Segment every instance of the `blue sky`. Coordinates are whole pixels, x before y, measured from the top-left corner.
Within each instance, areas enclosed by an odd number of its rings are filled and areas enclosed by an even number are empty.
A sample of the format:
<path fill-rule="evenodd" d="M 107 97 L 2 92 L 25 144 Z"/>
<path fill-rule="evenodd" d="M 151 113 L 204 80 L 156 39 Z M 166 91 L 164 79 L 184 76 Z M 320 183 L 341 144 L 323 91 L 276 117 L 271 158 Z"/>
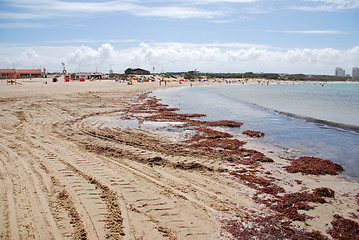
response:
<path fill-rule="evenodd" d="M 152 70 L 154 66 L 157 71 L 185 71 L 197 69 L 203 72 L 278 72 L 316 74 L 333 74 L 335 67 L 343 67 L 349 74 L 354 66 L 359 67 L 359 0 L 180 0 L 139 0 L 105 1 L 83 0 L 72 1 L 64 0 L 0 0 L 0 68 L 46 68 L 50 71 L 61 71 L 61 62 L 66 62 L 66 67 L 70 72 L 83 71 L 97 71 L 107 72 L 111 68 L 116 72 L 122 72 L 128 67 L 140 67 Z"/>

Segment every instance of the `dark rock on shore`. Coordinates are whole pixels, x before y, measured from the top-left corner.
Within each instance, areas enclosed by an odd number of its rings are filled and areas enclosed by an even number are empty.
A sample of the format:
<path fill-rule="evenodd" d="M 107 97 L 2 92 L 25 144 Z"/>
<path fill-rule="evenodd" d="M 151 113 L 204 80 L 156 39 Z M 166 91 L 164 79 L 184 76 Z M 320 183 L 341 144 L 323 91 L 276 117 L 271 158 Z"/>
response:
<path fill-rule="evenodd" d="M 322 188 L 318 188 L 314 189 L 315 193 L 321 196 L 326 197 L 334 197 L 335 195 L 335 191 L 329 188 L 324 187 Z"/>

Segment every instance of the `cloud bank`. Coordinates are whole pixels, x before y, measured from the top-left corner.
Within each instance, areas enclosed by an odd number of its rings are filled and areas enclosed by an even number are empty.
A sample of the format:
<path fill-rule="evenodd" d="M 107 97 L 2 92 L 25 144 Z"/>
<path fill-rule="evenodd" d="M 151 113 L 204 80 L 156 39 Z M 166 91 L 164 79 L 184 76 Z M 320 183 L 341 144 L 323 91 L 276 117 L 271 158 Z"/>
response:
<path fill-rule="evenodd" d="M 61 61 L 66 63 L 67 70 L 71 72 L 86 71 L 95 71 L 108 72 L 111 67 L 116 72 L 123 73 L 127 67 L 139 67 L 151 70 L 155 67 L 157 72 L 176 72 L 197 69 L 203 72 L 274 72 L 316 74 L 333 74 L 335 67 L 341 67 L 349 71 L 359 63 L 359 46 L 344 50 L 329 48 L 317 49 L 301 48 L 285 50 L 270 48 L 262 48 L 248 45 L 240 49 L 241 44 L 213 44 L 167 43 L 141 43 L 137 47 L 117 50 L 108 42 L 96 49 L 87 46 L 75 47 L 15 47 L 0 51 L 0 66 L 11 69 L 14 65 L 18 68 L 46 68 L 50 71 L 61 71 Z"/>

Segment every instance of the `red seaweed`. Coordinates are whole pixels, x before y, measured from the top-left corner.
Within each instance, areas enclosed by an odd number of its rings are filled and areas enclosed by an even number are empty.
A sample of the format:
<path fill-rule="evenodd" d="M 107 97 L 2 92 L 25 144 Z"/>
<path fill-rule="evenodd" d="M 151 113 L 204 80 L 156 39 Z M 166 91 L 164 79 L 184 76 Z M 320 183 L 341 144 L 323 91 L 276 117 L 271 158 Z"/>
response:
<path fill-rule="evenodd" d="M 272 203 L 266 203 L 270 208 L 278 212 L 292 220 L 303 221 L 307 218 L 305 214 L 299 214 L 297 210 L 309 210 L 315 208 L 308 205 L 308 202 L 321 203 L 326 203 L 325 199 L 319 195 L 315 193 L 301 192 L 297 192 L 295 193 L 286 194 L 283 196 L 278 196 L 276 201 L 275 199 Z"/>
<path fill-rule="evenodd" d="M 289 166 L 284 167 L 288 172 L 293 173 L 302 172 L 300 173 L 306 174 L 323 175 L 328 174 L 335 175 L 339 172 L 343 170 L 342 166 L 333 162 L 329 160 L 324 160 L 319 158 L 311 157 L 299 157 L 301 158 L 291 160 L 291 165 Z"/>
<path fill-rule="evenodd" d="M 222 154 L 225 155 L 225 160 L 229 162 L 247 165 L 258 166 L 260 162 L 274 162 L 274 160 L 265 156 L 264 154 L 258 151 L 251 149 L 239 148 L 241 149 L 235 150 L 231 150 L 223 151 Z"/>
<path fill-rule="evenodd" d="M 244 217 L 242 216 L 238 216 L 238 219 L 225 220 L 223 221 L 225 230 L 232 235 L 235 239 L 242 240 L 256 239 L 257 240 L 280 239 L 312 240 L 325 240 L 329 239 L 317 231 L 309 232 L 299 228 L 297 226 L 293 226 L 291 222 L 284 219 L 281 216 L 275 215 L 263 217 L 261 216 L 254 216 L 256 217 L 248 216 Z"/>
<path fill-rule="evenodd" d="M 335 216 L 334 214 L 335 221 L 334 219 L 331 223 L 333 227 L 328 230 L 328 232 L 334 239 L 345 240 L 355 240 L 359 239 L 359 225 L 358 223 L 353 221 L 353 220 L 343 218 L 342 216 L 336 214 Z"/>
<path fill-rule="evenodd" d="M 225 132 L 218 131 L 208 128 L 207 128 L 202 127 L 193 129 L 197 131 L 197 133 L 195 136 L 194 135 L 190 141 L 198 141 L 202 139 L 214 139 L 223 138 L 227 138 L 234 137 L 230 134 Z"/>
<path fill-rule="evenodd" d="M 246 158 L 252 162 L 274 162 L 274 160 L 265 156 L 264 154 L 256 150 L 252 149 L 247 149 L 244 148 L 240 149 L 238 153 L 241 157 L 246 159 Z"/>
<path fill-rule="evenodd" d="M 238 148 L 242 146 L 247 142 L 236 140 L 238 139 L 206 139 L 206 140 L 195 143 L 190 146 L 195 147 L 199 147 L 216 148 L 220 148 L 233 150 L 240 149 Z"/>
<path fill-rule="evenodd" d="M 255 137 L 259 138 L 264 136 L 265 134 L 263 132 L 248 130 L 245 131 L 241 133 L 247 135 L 251 137 Z"/>
<path fill-rule="evenodd" d="M 210 126 L 214 126 L 231 127 L 240 127 L 244 124 L 241 122 L 225 120 L 220 120 L 222 121 L 205 122 L 205 125 Z"/>
<path fill-rule="evenodd" d="M 283 188 L 279 186 L 274 183 L 273 178 L 267 179 L 250 174 L 240 174 L 236 171 L 231 171 L 230 174 L 244 181 L 245 181 L 246 185 L 254 189 L 256 189 L 258 194 L 263 193 L 275 195 L 279 193 L 283 193 L 285 192 L 284 188 Z"/>

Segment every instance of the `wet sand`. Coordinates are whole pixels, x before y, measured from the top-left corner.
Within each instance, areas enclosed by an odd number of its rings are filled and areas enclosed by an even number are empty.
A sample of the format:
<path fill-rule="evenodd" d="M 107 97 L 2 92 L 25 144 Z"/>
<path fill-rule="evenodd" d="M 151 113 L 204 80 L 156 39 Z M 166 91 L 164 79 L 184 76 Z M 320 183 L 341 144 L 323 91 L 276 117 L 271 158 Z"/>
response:
<path fill-rule="evenodd" d="M 102 81 L 43 83 L 44 79 L 23 80 L 17 85 L 7 85 L 5 81 L 0 83 L 0 100 L 1 104 L 0 119 L 0 215 L 0 239 L 249 239 L 254 236 L 260 239 L 278 239 L 302 236 L 315 239 L 338 238 L 333 232 L 338 232 L 335 221 L 347 220 L 348 229 L 342 228 L 346 232 L 357 230 L 359 185 L 332 175 L 313 175 L 287 172 L 283 167 L 289 166 L 292 162 L 277 155 L 276 150 L 253 144 L 250 137 L 246 138 L 247 144 L 241 146 L 242 152 L 228 153 L 233 149 L 193 145 L 196 142 L 184 142 L 140 128 L 119 127 L 108 123 L 108 119 L 140 119 L 147 114 L 155 115 L 161 112 L 174 112 L 166 106 L 159 107 L 160 102 L 148 96 L 147 92 L 166 87 L 190 86 L 189 83 L 168 82 L 164 87 L 157 83 L 135 83 L 131 85 L 106 80 Z M 238 143 L 228 136 L 216 137 L 207 137 L 210 131 L 197 130 L 200 135 L 197 143 L 212 139 L 231 144 Z M 316 188 L 327 188 L 336 193 L 334 197 L 314 194 Z M 195 128 L 209 129 L 224 133 L 226 128 L 201 124 Z M 189 116 L 184 116 L 184 122 L 188 123 Z M 269 157 L 273 162 L 260 160 Z"/>

